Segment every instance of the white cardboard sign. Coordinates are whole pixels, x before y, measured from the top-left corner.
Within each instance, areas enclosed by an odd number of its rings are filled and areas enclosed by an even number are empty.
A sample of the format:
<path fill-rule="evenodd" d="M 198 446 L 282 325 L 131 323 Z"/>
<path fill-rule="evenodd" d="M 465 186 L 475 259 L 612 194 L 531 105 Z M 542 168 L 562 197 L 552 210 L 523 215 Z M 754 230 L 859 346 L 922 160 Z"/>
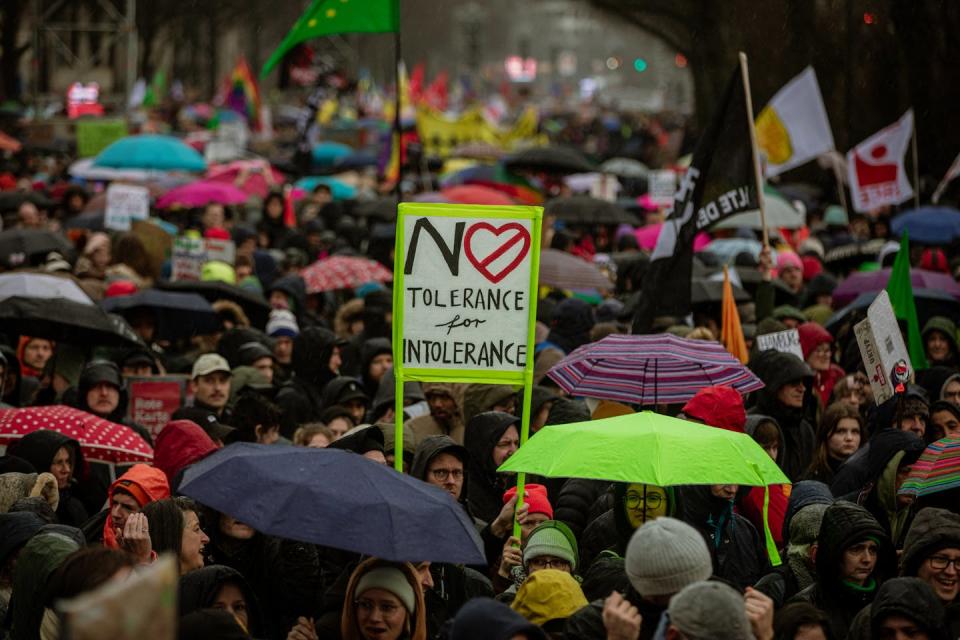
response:
<path fill-rule="evenodd" d="M 520 373 L 526 365 L 531 291 L 532 251 L 536 250 L 533 221 L 528 219 L 428 216 L 411 212 L 403 216 L 402 333 L 403 367 L 413 369 L 453 369 Z"/>
<path fill-rule="evenodd" d="M 107 188 L 104 224 L 106 228 L 121 231 L 130 231 L 132 220 L 146 220 L 149 216 L 150 197 L 148 189 L 142 186 L 119 184 L 112 184 Z"/>
<path fill-rule="evenodd" d="M 756 336 L 756 343 L 759 351 L 772 350 L 787 353 L 792 353 L 802 360 L 804 360 L 799 338 L 799 333 L 797 329 L 791 329 L 789 330 Z"/>
<path fill-rule="evenodd" d="M 181 237 L 175 239 L 173 250 L 172 265 L 172 281 L 200 281 L 203 264 L 206 260 L 206 250 L 203 238 Z"/>
<path fill-rule="evenodd" d="M 866 319 L 856 324 L 854 328 L 869 381 L 877 404 L 882 404 L 894 396 L 896 383 L 893 377 L 893 371 L 898 365 L 906 367 L 906 377 L 912 381 L 914 371 L 887 292 L 882 290 L 874 302 L 869 306 Z"/>
<path fill-rule="evenodd" d="M 663 206 L 667 206 L 673 203 L 675 194 L 677 189 L 677 175 L 675 171 L 671 170 L 659 170 L 648 173 L 648 190 L 651 200 L 658 205 Z"/>

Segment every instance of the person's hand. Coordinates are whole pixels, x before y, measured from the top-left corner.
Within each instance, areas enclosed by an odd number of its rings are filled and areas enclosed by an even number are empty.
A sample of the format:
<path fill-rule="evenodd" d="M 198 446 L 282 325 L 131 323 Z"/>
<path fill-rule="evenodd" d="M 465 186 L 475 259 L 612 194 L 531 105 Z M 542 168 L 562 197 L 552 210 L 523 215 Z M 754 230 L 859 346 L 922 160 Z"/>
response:
<path fill-rule="evenodd" d="M 520 547 L 520 541 L 515 537 L 511 536 L 504 547 L 502 552 L 501 561 L 498 570 L 498 574 L 504 578 L 509 578 L 513 567 L 522 565 L 522 553 Z"/>
<path fill-rule="evenodd" d="M 637 608 L 627 600 L 618 592 L 614 591 L 605 601 L 602 613 L 602 619 L 607 633 L 606 640 L 637 640 L 640 634 L 642 622 L 642 618 Z"/>
<path fill-rule="evenodd" d="M 763 280 L 768 281 L 772 280 L 773 274 L 773 262 L 770 246 L 763 246 L 760 252 L 758 260 L 758 270 L 760 273 Z"/>
<path fill-rule="evenodd" d="M 147 517 L 142 513 L 133 513 L 126 519 L 122 532 L 117 528 L 117 537 L 121 542 L 122 548 L 134 555 L 139 564 L 150 564 L 152 553 L 152 546 Z"/>
<path fill-rule="evenodd" d="M 774 604 L 771 598 L 759 591 L 747 586 L 744 596 L 746 613 L 756 640 L 772 640 L 774 636 L 773 630 L 774 610 Z"/>
<path fill-rule="evenodd" d="M 296 625 L 288 632 L 287 640 L 319 640 L 313 620 L 303 617 L 299 617 Z"/>
<path fill-rule="evenodd" d="M 496 518 L 490 525 L 491 531 L 496 538 L 503 539 L 511 535 L 513 528 L 514 514 L 515 510 L 518 519 L 525 518 L 529 507 L 525 502 L 520 509 L 516 509 L 517 497 L 515 496 L 504 505 Z"/>

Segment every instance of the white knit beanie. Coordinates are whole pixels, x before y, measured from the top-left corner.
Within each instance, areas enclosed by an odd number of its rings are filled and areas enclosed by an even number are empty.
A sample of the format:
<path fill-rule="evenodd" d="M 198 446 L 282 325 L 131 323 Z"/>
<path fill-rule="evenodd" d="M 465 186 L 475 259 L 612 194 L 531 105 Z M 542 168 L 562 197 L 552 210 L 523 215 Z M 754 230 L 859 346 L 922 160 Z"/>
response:
<path fill-rule="evenodd" d="M 354 594 L 359 597 L 368 590 L 376 588 L 390 592 L 398 598 L 411 615 L 415 613 L 416 598 L 414 591 L 403 572 L 393 567 L 377 567 L 364 574 L 358 582 Z"/>
<path fill-rule="evenodd" d="M 670 517 L 662 517 L 647 522 L 635 531 L 627 547 L 625 561 L 625 571 L 632 585 L 641 596 L 669 595 L 676 594 L 689 584 L 709 579 L 713 571 L 710 553 L 701 534 L 688 524 Z"/>

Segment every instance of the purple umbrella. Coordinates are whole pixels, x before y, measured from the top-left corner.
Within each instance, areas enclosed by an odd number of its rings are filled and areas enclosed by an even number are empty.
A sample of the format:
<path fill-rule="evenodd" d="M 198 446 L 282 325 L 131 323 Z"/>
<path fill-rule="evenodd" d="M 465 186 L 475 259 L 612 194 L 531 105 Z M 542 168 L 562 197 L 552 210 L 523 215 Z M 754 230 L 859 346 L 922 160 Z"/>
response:
<path fill-rule="evenodd" d="M 735 358 L 719 343 L 685 339 L 669 334 L 635 335 L 613 334 L 599 341 L 579 347 L 550 369 L 547 375 L 569 394 L 643 405 L 686 402 L 704 386 L 727 385 L 743 394 L 763 388 L 763 382 Z"/>
<path fill-rule="evenodd" d="M 841 283 L 833 292 L 833 303 L 835 308 L 842 308 L 857 298 L 861 293 L 881 291 L 886 288 L 892 268 L 886 268 L 878 271 L 853 273 Z M 922 288 L 939 290 L 960 300 L 960 285 L 949 276 L 940 272 L 918 269 L 910 269 L 911 281 L 914 289 Z"/>
<path fill-rule="evenodd" d="M 218 203 L 224 205 L 242 204 L 250 197 L 246 193 L 231 184 L 202 180 L 174 188 L 162 195 L 157 201 L 157 207 L 161 209 L 176 208 L 190 208 L 203 207 L 210 203 Z"/>

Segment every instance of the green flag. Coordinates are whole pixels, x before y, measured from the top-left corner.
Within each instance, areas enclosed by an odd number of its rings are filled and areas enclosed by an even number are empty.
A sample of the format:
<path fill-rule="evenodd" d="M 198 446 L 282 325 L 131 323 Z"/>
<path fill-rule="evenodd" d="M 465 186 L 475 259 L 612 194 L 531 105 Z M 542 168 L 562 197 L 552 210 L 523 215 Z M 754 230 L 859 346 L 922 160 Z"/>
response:
<path fill-rule="evenodd" d="M 897 320 L 907 322 L 907 345 L 913 369 L 918 370 L 928 368 L 918 318 L 910 274 L 909 245 L 908 232 L 904 231 L 899 249 L 886 287 Z"/>
<path fill-rule="evenodd" d="M 267 75 L 290 49 L 302 42 L 309 39 L 343 33 L 379 33 L 396 32 L 399 28 L 399 15 L 398 0 L 313 0 L 310 6 L 297 21 L 265 64 L 260 74 L 261 78 Z"/>

